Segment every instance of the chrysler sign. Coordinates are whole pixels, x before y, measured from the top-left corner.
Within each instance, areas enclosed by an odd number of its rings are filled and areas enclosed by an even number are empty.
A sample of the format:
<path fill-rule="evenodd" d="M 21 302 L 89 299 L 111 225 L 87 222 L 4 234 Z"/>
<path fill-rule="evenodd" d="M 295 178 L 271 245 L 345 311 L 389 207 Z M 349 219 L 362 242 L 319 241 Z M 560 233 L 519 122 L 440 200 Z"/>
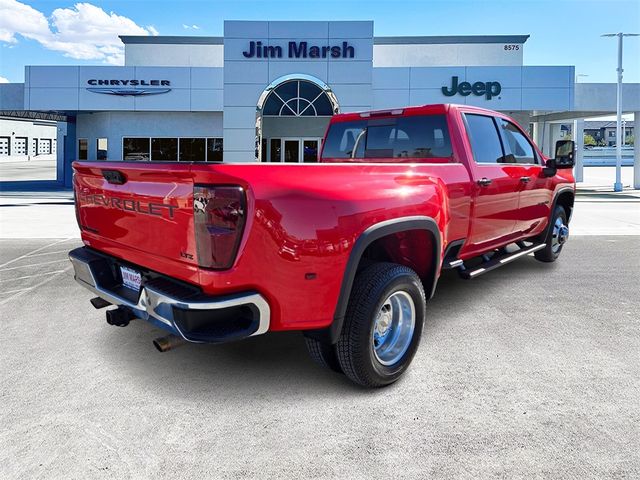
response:
<path fill-rule="evenodd" d="M 160 80 L 152 79 L 148 80 L 132 79 L 128 80 L 124 79 L 90 79 L 86 81 L 88 85 L 93 86 L 87 88 L 88 92 L 124 96 L 137 96 L 162 94 L 171 91 L 170 84 L 170 80 Z M 141 87 L 154 87 L 152 88 L 139 88 Z"/>

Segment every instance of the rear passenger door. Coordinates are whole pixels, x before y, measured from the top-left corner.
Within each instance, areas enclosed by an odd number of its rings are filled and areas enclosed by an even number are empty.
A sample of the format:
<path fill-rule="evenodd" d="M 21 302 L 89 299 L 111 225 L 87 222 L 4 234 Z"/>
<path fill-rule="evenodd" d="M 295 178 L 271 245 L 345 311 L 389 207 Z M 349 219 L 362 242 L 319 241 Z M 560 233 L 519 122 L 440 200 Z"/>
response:
<path fill-rule="evenodd" d="M 464 113 L 464 121 L 473 158 L 470 164 L 474 181 L 473 206 L 472 205 L 470 232 L 464 249 L 479 253 L 508 243 L 515 235 L 518 216 L 521 167 L 511 163 L 505 154 L 496 119 L 491 116 L 473 113 Z"/>
<path fill-rule="evenodd" d="M 520 168 L 520 188 L 518 217 L 516 228 L 518 232 L 530 234 L 538 233 L 544 226 L 550 215 L 551 199 L 550 179 L 542 176 L 542 165 L 535 149 L 530 141 L 517 125 L 505 119 L 497 118 L 501 133 L 506 156 Z"/>

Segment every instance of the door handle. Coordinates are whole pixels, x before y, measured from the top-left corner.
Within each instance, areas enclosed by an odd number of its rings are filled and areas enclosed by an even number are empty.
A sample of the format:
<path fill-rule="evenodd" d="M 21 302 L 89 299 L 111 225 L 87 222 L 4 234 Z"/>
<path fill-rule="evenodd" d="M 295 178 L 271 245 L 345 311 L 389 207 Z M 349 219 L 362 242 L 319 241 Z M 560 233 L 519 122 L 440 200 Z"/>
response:
<path fill-rule="evenodd" d="M 492 180 L 485 177 L 482 178 L 478 180 L 477 179 L 477 184 L 481 186 L 487 186 L 491 184 L 492 182 Z"/>
<path fill-rule="evenodd" d="M 524 176 L 520 178 L 520 181 L 524 183 L 529 183 L 531 181 L 531 177 L 527 176 Z"/>

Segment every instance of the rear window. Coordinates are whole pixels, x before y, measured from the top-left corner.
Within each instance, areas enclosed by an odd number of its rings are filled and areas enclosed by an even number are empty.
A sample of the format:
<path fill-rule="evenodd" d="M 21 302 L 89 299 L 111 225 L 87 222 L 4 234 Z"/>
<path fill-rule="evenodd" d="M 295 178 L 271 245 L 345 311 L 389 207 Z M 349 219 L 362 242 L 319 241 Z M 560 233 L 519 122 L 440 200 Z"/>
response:
<path fill-rule="evenodd" d="M 405 117 L 359 120 L 348 122 L 338 122 L 331 125 L 325 141 L 322 158 L 347 159 L 420 158 L 450 158 L 452 154 L 450 138 L 445 115 L 429 115 L 427 116 L 409 116 Z"/>

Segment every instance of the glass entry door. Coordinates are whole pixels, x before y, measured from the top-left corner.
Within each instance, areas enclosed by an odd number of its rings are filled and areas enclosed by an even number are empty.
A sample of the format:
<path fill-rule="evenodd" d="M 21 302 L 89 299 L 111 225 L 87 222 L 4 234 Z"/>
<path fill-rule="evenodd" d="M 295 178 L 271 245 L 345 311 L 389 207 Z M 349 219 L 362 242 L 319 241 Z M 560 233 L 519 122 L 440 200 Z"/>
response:
<path fill-rule="evenodd" d="M 321 139 L 317 138 L 271 138 L 269 141 L 268 158 L 263 158 L 263 161 L 293 163 L 314 163 L 318 161 L 318 156 L 321 143 Z"/>
<path fill-rule="evenodd" d="M 320 143 L 320 139 L 304 139 L 302 143 L 302 157 L 301 161 L 304 163 L 313 163 L 318 162 L 319 149 Z"/>
<path fill-rule="evenodd" d="M 284 147 L 282 150 L 283 154 L 283 157 L 281 161 L 284 161 L 286 163 L 298 163 L 300 160 L 300 143 L 299 139 L 283 139 Z"/>

